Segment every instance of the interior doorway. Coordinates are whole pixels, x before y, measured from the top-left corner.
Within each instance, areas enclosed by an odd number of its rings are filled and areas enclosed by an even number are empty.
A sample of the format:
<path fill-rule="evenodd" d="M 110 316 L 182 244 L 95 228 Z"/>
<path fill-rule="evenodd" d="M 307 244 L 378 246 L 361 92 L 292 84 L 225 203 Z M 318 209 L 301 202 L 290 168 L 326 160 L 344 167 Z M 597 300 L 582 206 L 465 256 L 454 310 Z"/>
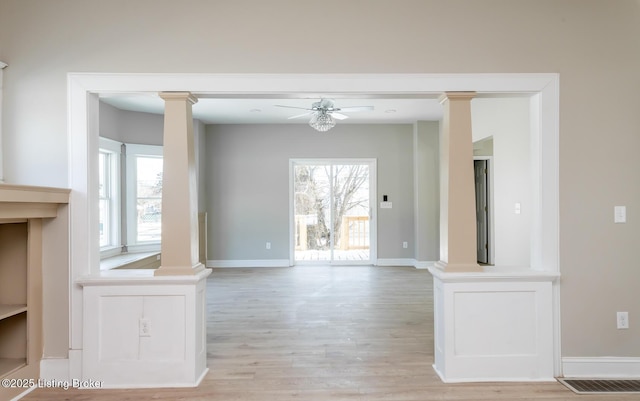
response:
<path fill-rule="evenodd" d="M 477 251 L 477 262 L 480 264 L 489 265 L 493 265 L 493 252 L 492 227 L 492 206 L 491 175 L 491 159 L 488 157 L 474 157 L 475 200 L 476 209 Z"/>
<path fill-rule="evenodd" d="M 339 93 L 370 96 L 382 94 L 401 94 L 426 95 L 471 88 L 479 94 L 531 94 L 532 149 L 531 168 L 536 173 L 532 181 L 532 215 L 531 270 L 559 273 L 558 208 L 559 90 L 559 74 L 534 74 L 337 74 L 156 74 L 69 73 L 67 78 L 69 134 L 69 186 L 72 190 L 69 211 L 71 222 L 69 240 L 76 250 L 69 255 L 71 284 L 78 278 L 99 270 L 99 254 L 98 237 L 88 236 L 86 232 L 98 232 L 98 193 L 94 191 L 97 174 L 98 93 L 154 93 L 178 88 L 200 94 L 250 97 L 256 94 L 275 93 L 301 96 L 310 92 L 322 93 L 330 88 Z M 71 372 L 82 372 L 82 358 L 77 357 L 83 348 L 83 292 L 80 286 L 72 284 L 69 288 L 69 363 Z M 560 332 L 560 283 L 556 280 L 553 291 L 555 375 L 561 375 Z M 374 221 L 377 209 L 373 207 Z"/>
<path fill-rule="evenodd" d="M 375 160 L 365 159 L 297 159 L 291 161 L 291 172 L 292 234 L 293 264 L 323 263 L 328 264 L 371 264 L 375 250 L 373 210 L 375 189 Z"/>

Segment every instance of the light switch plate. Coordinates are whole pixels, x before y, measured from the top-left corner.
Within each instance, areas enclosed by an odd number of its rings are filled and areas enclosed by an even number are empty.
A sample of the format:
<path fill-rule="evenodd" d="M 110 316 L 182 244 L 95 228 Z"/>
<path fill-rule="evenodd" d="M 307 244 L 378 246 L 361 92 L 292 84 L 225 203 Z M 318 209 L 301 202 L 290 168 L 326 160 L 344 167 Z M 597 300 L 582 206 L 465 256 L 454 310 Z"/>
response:
<path fill-rule="evenodd" d="M 381 202 L 380 204 L 380 208 L 392 208 L 392 202 Z"/>
<path fill-rule="evenodd" d="M 614 223 L 626 223 L 626 206 L 614 206 Z"/>

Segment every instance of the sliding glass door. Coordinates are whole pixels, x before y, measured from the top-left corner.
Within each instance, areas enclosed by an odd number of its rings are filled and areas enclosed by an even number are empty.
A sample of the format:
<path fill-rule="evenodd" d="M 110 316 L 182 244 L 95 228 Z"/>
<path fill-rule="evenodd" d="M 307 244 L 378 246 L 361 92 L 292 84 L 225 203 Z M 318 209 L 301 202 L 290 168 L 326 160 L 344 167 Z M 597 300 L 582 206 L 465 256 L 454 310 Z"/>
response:
<path fill-rule="evenodd" d="M 373 223 L 375 184 L 375 160 L 367 159 L 341 159 L 313 160 L 297 159 L 291 161 L 292 237 L 292 260 L 294 264 L 310 263 L 359 264 L 371 264 L 375 258 L 375 227 Z"/>

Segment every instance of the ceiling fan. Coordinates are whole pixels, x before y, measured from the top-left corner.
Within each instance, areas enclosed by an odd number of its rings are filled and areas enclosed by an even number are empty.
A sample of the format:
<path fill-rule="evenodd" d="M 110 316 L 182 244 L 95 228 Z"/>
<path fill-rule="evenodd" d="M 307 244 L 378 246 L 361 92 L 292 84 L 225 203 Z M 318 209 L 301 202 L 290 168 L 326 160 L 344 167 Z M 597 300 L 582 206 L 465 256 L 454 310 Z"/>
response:
<path fill-rule="evenodd" d="M 350 117 L 343 113 L 366 111 L 374 110 L 373 106 L 336 107 L 334 101 L 330 99 L 321 99 L 321 100 L 312 104 L 311 108 L 281 105 L 275 105 L 279 107 L 292 108 L 306 110 L 308 112 L 290 117 L 287 119 L 293 119 L 311 115 L 309 125 L 319 131 L 325 132 L 337 125 L 335 120 L 343 120 Z"/>

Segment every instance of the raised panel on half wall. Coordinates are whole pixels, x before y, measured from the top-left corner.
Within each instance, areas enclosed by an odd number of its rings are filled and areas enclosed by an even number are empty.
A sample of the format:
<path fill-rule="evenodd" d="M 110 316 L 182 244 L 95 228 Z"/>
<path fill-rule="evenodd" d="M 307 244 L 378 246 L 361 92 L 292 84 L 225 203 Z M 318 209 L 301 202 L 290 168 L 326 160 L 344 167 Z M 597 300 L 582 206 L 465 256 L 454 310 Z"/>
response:
<path fill-rule="evenodd" d="M 537 354 L 537 332 L 536 293 L 532 291 L 505 291 L 501 292 L 458 292 L 454 294 L 455 309 L 454 324 L 454 356 L 533 355 Z M 480 313 L 477 308 L 483 309 Z"/>
<path fill-rule="evenodd" d="M 204 305 L 198 307 L 202 310 L 197 317 L 195 300 L 203 302 L 205 298 L 204 279 L 197 283 L 197 287 L 186 277 L 187 285 L 157 285 L 146 287 L 139 285 L 86 285 L 100 282 L 88 280 L 84 284 L 84 318 L 87 325 L 84 330 L 83 377 L 101 381 L 103 387 L 170 387 L 191 386 L 198 382 L 206 371 L 206 357 L 204 352 L 196 358 L 195 352 L 197 338 L 204 338 Z M 196 299 L 197 292 L 203 295 Z"/>
<path fill-rule="evenodd" d="M 444 382 L 488 381 L 553 380 L 553 318 L 551 296 L 551 282 L 544 278 L 539 281 L 527 281 L 527 277 L 516 277 L 506 280 L 499 277 L 477 281 L 455 282 L 456 275 L 444 274 L 445 278 L 455 278 L 450 282 L 443 282 L 436 273 L 434 279 L 434 304 L 436 311 L 436 337 L 435 368 Z M 438 324 L 445 327 L 442 337 L 438 339 Z"/>
<path fill-rule="evenodd" d="M 142 314 L 143 297 L 139 296 L 104 296 L 99 298 L 99 336 L 98 357 L 100 361 L 111 361 L 134 360 L 139 359 L 139 346 L 138 323 L 139 318 Z"/>
<path fill-rule="evenodd" d="M 99 360 L 105 362 L 134 360 L 181 361 L 185 360 L 185 297 L 181 295 L 173 296 L 103 296 L 99 298 Z M 148 335 L 141 335 L 141 320 L 145 320 L 149 333 Z"/>
<path fill-rule="evenodd" d="M 185 340 L 186 334 L 185 313 L 186 309 L 184 296 L 144 296 L 144 302 L 143 313 L 142 317 L 148 321 L 150 335 L 147 337 L 140 337 L 140 359 L 150 361 L 154 360 L 161 361 L 181 361 L 185 360 Z"/>

